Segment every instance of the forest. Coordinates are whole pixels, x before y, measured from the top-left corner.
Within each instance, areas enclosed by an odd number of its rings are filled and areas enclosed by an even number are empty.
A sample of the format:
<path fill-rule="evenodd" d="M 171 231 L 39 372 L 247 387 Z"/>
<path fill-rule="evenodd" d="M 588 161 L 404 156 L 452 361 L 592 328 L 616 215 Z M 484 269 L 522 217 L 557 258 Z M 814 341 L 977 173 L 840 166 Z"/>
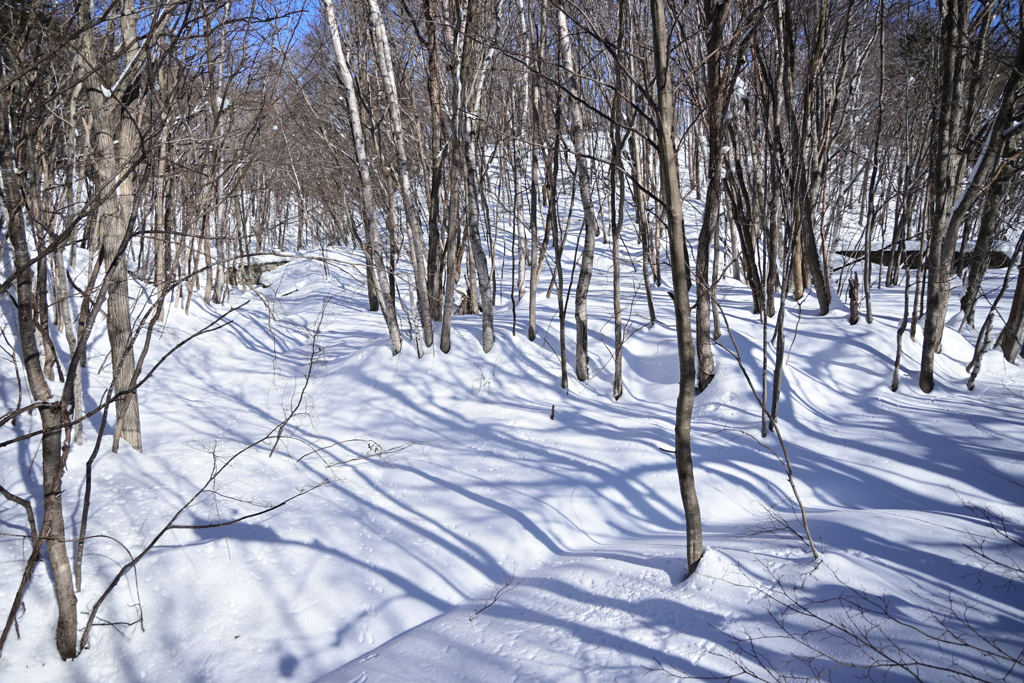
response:
<path fill-rule="evenodd" d="M 1024 340 L 1024 7 L 1017 0 L 288 0 L 1 0 L 0 37 L 0 679 L 45 681 L 230 680 L 828 680 L 1011 681 L 1024 675 L 1024 372 L 1017 365 Z"/>

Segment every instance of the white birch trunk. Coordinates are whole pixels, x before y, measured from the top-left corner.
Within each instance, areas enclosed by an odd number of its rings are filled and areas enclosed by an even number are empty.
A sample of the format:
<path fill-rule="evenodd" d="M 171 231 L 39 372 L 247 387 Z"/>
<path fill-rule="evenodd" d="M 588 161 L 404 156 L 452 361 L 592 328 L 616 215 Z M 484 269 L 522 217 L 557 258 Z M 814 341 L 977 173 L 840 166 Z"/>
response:
<path fill-rule="evenodd" d="M 429 348 L 433 343 L 433 325 L 428 292 L 422 227 L 409 174 L 409 165 L 405 146 L 403 128 L 391 53 L 386 29 L 383 24 L 377 0 L 368 0 L 371 20 L 380 67 L 388 97 L 393 136 L 396 148 L 401 193 L 410 235 L 411 257 L 415 283 L 416 305 L 423 330 L 424 343 Z"/>
<path fill-rule="evenodd" d="M 569 94 L 570 114 L 570 133 L 576 164 L 576 174 L 579 181 L 581 200 L 584 213 L 585 235 L 584 247 L 581 256 L 579 278 L 576 287 L 575 309 L 576 329 L 576 374 L 579 381 L 585 381 L 589 378 L 588 357 L 588 331 L 587 298 L 593 270 L 593 260 L 598 228 L 593 202 L 589 170 L 585 156 L 582 123 L 582 109 L 579 103 L 580 96 L 575 65 L 568 31 L 567 20 L 560 3 L 558 10 L 559 43 L 564 68 L 567 74 L 566 88 Z"/>
<path fill-rule="evenodd" d="M 385 271 L 380 251 L 375 221 L 375 211 L 373 207 L 372 184 L 370 176 L 360 113 L 353 80 L 346 56 L 342 46 L 336 18 L 333 0 L 323 0 L 326 17 L 342 81 L 345 88 L 353 141 L 360 178 L 362 211 L 368 259 L 372 265 L 367 268 L 368 284 L 371 294 L 371 307 L 373 299 L 379 301 L 388 328 L 394 355 L 401 351 L 402 343 L 395 310 L 394 303 L 379 286 L 380 278 Z"/>

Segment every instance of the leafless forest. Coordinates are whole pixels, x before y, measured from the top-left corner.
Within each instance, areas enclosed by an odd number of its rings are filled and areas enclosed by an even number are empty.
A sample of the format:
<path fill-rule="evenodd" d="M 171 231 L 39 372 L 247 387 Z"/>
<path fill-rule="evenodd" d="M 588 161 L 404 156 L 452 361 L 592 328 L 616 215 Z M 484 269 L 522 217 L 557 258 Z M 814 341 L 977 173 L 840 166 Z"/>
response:
<path fill-rule="evenodd" d="M 228 303 L 231 288 L 252 285 L 275 254 L 348 244 L 365 260 L 366 305 L 385 320 L 394 354 L 452 348 L 452 315 L 479 315 L 484 351 L 491 351 L 496 302 L 513 300 L 519 333 L 535 338 L 537 297 L 557 296 L 562 324 L 562 384 L 588 379 L 588 295 L 598 242 L 608 246 L 618 284 L 620 244 L 640 244 L 648 316 L 654 317 L 652 292 L 673 284 L 681 380 L 676 414 L 675 455 L 687 525 L 688 565 L 695 568 L 703 549 L 690 452 L 690 415 L 696 395 L 714 380 L 713 341 L 723 334 L 715 287 L 723 272 L 744 280 L 780 363 L 760 376 L 764 434 L 772 430 L 778 404 L 786 335 L 769 336 L 768 318 L 781 326 L 788 298 L 811 293 L 822 316 L 840 299 L 851 304 L 851 323 L 872 323 L 872 291 L 901 287 L 906 301 L 900 334 L 924 340 L 919 388 L 933 390 L 933 358 L 940 353 L 953 276 L 964 278 L 963 324 L 979 328 L 977 358 L 992 346 L 1013 362 L 1020 352 L 1024 322 L 1024 276 L 998 295 L 1013 304 L 1007 320 L 978 295 L 988 269 L 1019 267 L 1024 129 L 1024 5 L 1013 0 L 871 0 L 647 0 L 331 0 L 285 3 L 261 0 L 97 1 L 4 0 L 0 9 L 0 198 L 4 296 L 18 313 L 1 348 L 18 369 L 17 406 L 0 424 L 34 411 L 42 429 L 3 442 L 32 439 L 41 444 L 45 511 L 3 487 L 8 503 L 24 508 L 33 542 L 18 595 L 3 595 L 8 640 L 23 592 L 45 547 L 60 612 L 56 643 L 62 658 L 73 658 L 86 646 L 99 606 L 76 603 L 88 517 L 88 483 L 77 541 L 65 534 L 64 461 L 84 422 L 97 414 L 114 439 L 142 452 L 146 438 L 136 398 L 153 372 L 148 340 L 170 306 L 187 309 L 193 300 Z M 99 318 L 105 320 L 113 378 L 100 405 L 85 405 L 86 341 Z M 695 198 L 703 204 L 702 221 L 684 223 L 683 204 Z M 616 296 L 616 343 L 623 344 L 621 310 Z M 564 334 L 569 315 L 575 317 L 575 340 Z"/>

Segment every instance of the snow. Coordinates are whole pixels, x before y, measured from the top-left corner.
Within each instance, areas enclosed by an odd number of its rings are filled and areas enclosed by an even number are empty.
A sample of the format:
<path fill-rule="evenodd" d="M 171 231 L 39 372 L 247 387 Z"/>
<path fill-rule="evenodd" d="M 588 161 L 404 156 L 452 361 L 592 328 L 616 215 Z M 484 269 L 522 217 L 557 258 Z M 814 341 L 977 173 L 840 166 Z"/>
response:
<path fill-rule="evenodd" d="M 958 669 L 985 680 L 1002 677 L 1008 667 L 984 650 L 993 641 L 1015 657 L 1024 647 L 1024 598 L 1019 575 L 992 560 L 1022 566 L 1023 496 L 1024 374 L 990 352 L 974 393 L 965 389 L 973 342 L 947 327 L 931 395 L 917 389 L 920 343 L 905 336 L 900 391 L 889 390 L 904 289 L 873 290 L 874 325 L 849 326 L 843 304 L 821 318 L 813 301 L 789 302 L 781 429 L 822 561 L 813 562 L 773 435 L 761 438 L 758 407 L 734 353 L 759 388 L 762 328 L 750 312 L 749 289 L 728 277 L 719 285 L 728 332 L 719 340 L 715 380 L 696 401 L 693 420 L 696 481 L 703 516 L 706 553 L 694 576 L 686 577 L 684 522 L 671 450 L 678 372 L 671 304 L 664 288 L 655 292 L 659 321 L 648 326 L 639 275 L 626 263 L 625 396 L 612 400 L 613 343 L 607 251 L 600 253 L 590 300 L 592 379 L 560 390 L 556 299 L 540 299 L 538 340 L 525 337 L 526 298 L 518 303 L 519 333 L 513 336 L 507 288 L 495 315 L 496 344 L 489 355 L 480 349 L 479 317 L 456 317 L 448 356 L 433 348 L 417 359 L 413 343 L 392 357 L 381 317 L 366 311 L 359 256 L 339 250 L 301 256 L 262 276 L 269 289 L 232 293 L 229 325 L 195 338 L 169 357 L 140 394 L 145 452 L 109 453 L 109 433 L 97 458 L 78 625 L 120 566 L 139 553 L 206 480 L 213 466 L 269 434 L 258 446 L 239 455 L 217 480 L 217 496 L 203 494 L 177 521 L 191 526 L 236 518 L 320 484 L 281 508 L 227 527 L 170 530 L 103 604 L 103 620 L 144 623 L 93 628 L 90 647 L 75 661 L 61 662 L 52 643 L 56 615 L 50 578 L 40 566 L 0 663 L 0 679 L 40 681 L 607 681 L 788 673 L 806 678 L 954 680 Z M 155 336 L 147 365 L 230 309 L 194 298 L 187 316 L 177 301 Z M 21 510 L 4 501 L 1 511 L 0 595 L 13 595 L 28 551 Z M 38 467 L 37 446 L 22 442 L 0 452 L 0 483 L 40 505 L 38 484 L 22 475 Z M 72 447 L 65 482 L 69 532 L 77 532 L 84 470 L 99 418 L 88 424 L 86 444 Z M 11 363 L 5 363 L 0 399 L 9 411 L 17 399 Z M 98 324 L 88 369 L 96 373 L 106 352 L 105 331 Z M 87 383 L 87 404 L 99 401 L 109 366 Z M 4 440 L 33 429 L 34 419 L 3 427 Z M 882 656 L 851 639 L 864 624 Z M 1006 519 L 1008 539 L 985 521 L 994 512 Z M 944 625 L 963 643 L 938 645 Z M 273 454 L 277 424 L 294 411 Z M 952 665 L 952 672 L 912 667 L 916 663 Z M 1002 270 L 986 286 L 1002 284 Z"/>

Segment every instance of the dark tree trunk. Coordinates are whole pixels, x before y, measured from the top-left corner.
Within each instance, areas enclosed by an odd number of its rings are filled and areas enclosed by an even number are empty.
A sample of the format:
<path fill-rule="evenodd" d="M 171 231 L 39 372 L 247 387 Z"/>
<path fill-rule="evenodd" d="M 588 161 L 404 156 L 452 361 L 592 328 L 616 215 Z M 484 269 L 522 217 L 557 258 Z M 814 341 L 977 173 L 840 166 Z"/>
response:
<path fill-rule="evenodd" d="M 701 518 L 694 477 L 691 443 L 691 422 L 694 399 L 696 373 L 694 363 L 695 350 L 691 330 L 691 313 L 687 291 L 681 285 L 686 279 L 686 249 L 683 223 L 678 161 L 673 140 L 674 122 L 673 92 L 670 86 L 668 48 L 664 0 L 652 0 L 651 6 L 657 92 L 658 151 L 661 163 L 662 192 L 667 213 L 672 274 L 676 295 L 673 297 L 680 369 L 680 388 L 676 406 L 675 427 L 675 451 L 677 472 L 686 521 L 688 570 L 692 574 L 703 554 Z"/>

